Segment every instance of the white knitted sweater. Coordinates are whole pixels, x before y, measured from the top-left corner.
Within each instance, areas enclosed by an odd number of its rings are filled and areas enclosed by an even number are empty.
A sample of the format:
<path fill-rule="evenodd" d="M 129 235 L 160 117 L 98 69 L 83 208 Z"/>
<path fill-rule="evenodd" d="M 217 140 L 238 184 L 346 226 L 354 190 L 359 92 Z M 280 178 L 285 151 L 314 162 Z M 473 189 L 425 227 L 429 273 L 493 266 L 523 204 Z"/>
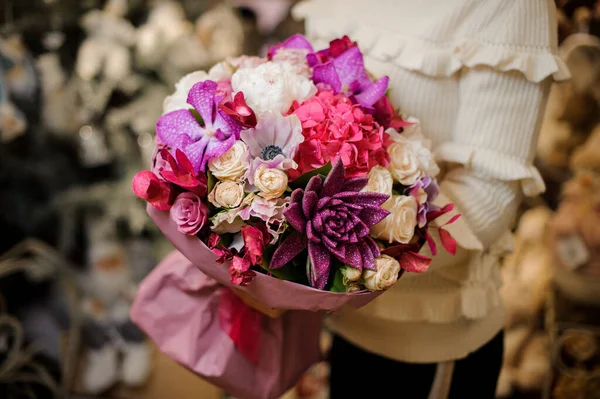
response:
<path fill-rule="evenodd" d="M 390 76 L 390 99 L 403 113 L 420 119 L 424 134 L 433 140 L 437 160 L 451 166 L 441 183 L 442 195 L 440 202 L 452 200 L 463 217 L 449 229 L 461 247 L 455 257 L 439 254 L 434 260 L 428 272 L 423 274 L 405 274 L 392 289 L 359 311 L 347 309 L 329 319 L 329 324 L 333 330 L 367 350 L 400 360 L 414 362 L 438 362 L 463 357 L 485 343 L 503 327 L 503 313 L 498 291 L 499 286 L 498 257 L 511 248 L 509 241 L 502 239 L 510 228 L 523 194 L 531 196 L 541 193 L 545 187 L 540 175 L 532 165 L 542 115 L 551 81 L 569 78 L 566 66 L 556 55 L 557 25 L 553 0 L 314 0 L 301 2 L 294 10 L 295 17 L 306 19 L 307 36 L 318 46 L 325 46 L 328 41 L 346 34 L 359 43 L 370 73 Z"/>

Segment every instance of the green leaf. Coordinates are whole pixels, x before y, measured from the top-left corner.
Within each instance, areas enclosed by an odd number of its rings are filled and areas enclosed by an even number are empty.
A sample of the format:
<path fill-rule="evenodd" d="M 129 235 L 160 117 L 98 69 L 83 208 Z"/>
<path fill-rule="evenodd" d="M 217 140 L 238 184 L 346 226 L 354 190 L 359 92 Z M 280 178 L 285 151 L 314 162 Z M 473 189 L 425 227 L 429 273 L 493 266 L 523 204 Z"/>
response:
<path fill-rule="evenodd" d="M 303 269 L 293 262 L 291 262 L 280 268 L 276 269 L 271 269 L 269 266 L 272 257 L 275 250 L 274 246 L 266 246 L 263 255 L 263 262 L 261 266 L 264 270 L 276 277 L 283 280 L 291 281 L 296 282 L 300 282 L 305 281 L 306 277 Z M 304 255 L 302 253 L 294 259 L 300 258 Z"/>
<path fill-rule="evenodd" d="M 327 176 L 331 170 L 333 165 L 329 161 L 328 163 L 317 169 L 312 170 L 302 175 L 297 179 L 290 183 L 290 186 L 295 189 L 296 188 L 305 188 L 311 178 L 317 175 Z"/>
<path fill-rule="evenodd" d="M 199 114 L 197 110 L 193 109 L 189 109 L 190 112 L 201 126 L 205 126 L 203 119 L 200 114 Z"/>
<path fill-rule="evenodd" d="M 208 169 L 206 173 L 207 179 L 207 191 L 208 193 L 212 192 L 213 189 L 216 183 L 216 179 Z"/>
<path fill-rule="evenodd" d="M 333 277 L 333 281 L 332 285 L 330 289 L 331 292 L 347 292 L 347 288 L 343 281 L 343 277 L 341 269 L 341 267 L 336 267 L 336 269 Z"/>

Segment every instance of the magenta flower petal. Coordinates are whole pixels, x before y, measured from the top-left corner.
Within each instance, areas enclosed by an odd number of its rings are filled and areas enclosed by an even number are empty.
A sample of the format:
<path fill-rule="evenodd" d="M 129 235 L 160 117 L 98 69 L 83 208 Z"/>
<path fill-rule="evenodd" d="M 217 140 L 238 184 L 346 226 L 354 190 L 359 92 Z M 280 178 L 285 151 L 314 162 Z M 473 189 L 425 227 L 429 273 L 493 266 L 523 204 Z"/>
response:
<path fill-rule="evenodd" d="M 313 176 L 309 181 L 305 189 L 305 191 L 312 191 L 319 192 L 322 186 L 322 180 L 321 178 L 317 176 Z M 302 190 L 296 190 L 301 197 L 303 195 Z M 293 198 L 292 196 L 292 200 L 293 202 Z"/>
<path fill-rule="evenodd" d="M 172 147 L 177 140 L 181 140 L 180 137 L 186 137 L 188 140 L 193 141 L 198 140 L 203 135 L 203 130 L 189 110 L 176 110 L 162 117 L 157 121 L 156 130 L 158 136 L 162 142 Z"/>
<path fill-rule="evenodd" d="M 335 66 L 332 61 L 328 63 L 320 65 L 316 65 L 313 70 L 313 80 L 315 84 L 324 83 L 328 85 L 336 92 L 340 92 L 342 89 L 342 83 L 339 76 Z"/>
<path fill-rule="evenodd" d="M 363 266 L 363 258 L 361 254 L 360 247 L 363 246 L 355 245 L 349 245 L 345 247 L 347 250 L 346 255 L 343 260 L 345 264 L 362 270 Z"/>
<path fill-rule="evenodd" d="M 283 267 L 306 248 L 308 244 L 307 238 L 305 236 L 298 234 L 292 234 L 286 238 L 275 251 L 271 260 L 270 267 L 272 269 L 277 269 Z"/>
<path fill-rule="evenodd" d="M 308 248 L 309 256 L 311 260 L 310 275 L 309 274 L 311 286 L 321 290 L 325 288 L 328 280 L 331 263 L 331 256 L 325 245 L 309 242 Z"/>
<path fill-rule="evenodd" d="M 384 96 L 387 90 L 389 82 L 389 79 L 386 75 L 378 80 L 374 83 L 367 86 L 365 90 L 355 96 L 358 103 L 364 107 L 372 107 L 378 100 Z"/>
<path fill-rule="evenodd" d="M 314 50 L 312 46 L 308 40 L 301 34 L 297 34 L 292 36 L 283 42 L 277 44 L 273 46 L 269 49 L 268 54 L 269 60 L 273 57 L 280 48 L 299 49 L 303 49 L 308 50 L 309 53 L 312 53 Z"/>
<path fill-rule="evenodd" d="M 369 192 L 356 193 L 354 192 L 342 192 L 334 196 L 335 199 L 340 199 L 345 201 L 362 205 L 367 206 L 377 206 L 381 205 L 389 199 L 389 195 L 385 194 Z"/>
<path fill-rule="evenodd" d="M 362 257 L 362 261 L 364 268 L 366 268 L 372 270 L 376 269 L 375 264 L 375 257 L 374 253 L 370 250 L 370 247 L 364 240 L 361 244 L 361 248 L 360 252 Z"/>
<path fill-rule="evenodd" d="M 371 84 L 371 82 L 365 70 L 363 56 L 358 47 L 352 47 L 344 52 L 338 57 L 334 59 L 333 63 L 342 83 L 342 84 L 349 85 L 355 82 L 361 87 Z"/>
<path fill-rule="evenodd" d="M 360 212 L 360 217 L 367 225 L 371 227 L 375 225 L 387 217 L 391 213 L 388 211 L 378 206 L 365 206 Z"/>
<path fill-rule="evenodd" d="M 218 85 L 215 81 L 207 80 L 195 84 L 188 93 L 187 102 L 188 104 L 192 105 L 206 123 L 206 121 L 212 122 L 213 118 L 214 102 L 215 95 Z"/>

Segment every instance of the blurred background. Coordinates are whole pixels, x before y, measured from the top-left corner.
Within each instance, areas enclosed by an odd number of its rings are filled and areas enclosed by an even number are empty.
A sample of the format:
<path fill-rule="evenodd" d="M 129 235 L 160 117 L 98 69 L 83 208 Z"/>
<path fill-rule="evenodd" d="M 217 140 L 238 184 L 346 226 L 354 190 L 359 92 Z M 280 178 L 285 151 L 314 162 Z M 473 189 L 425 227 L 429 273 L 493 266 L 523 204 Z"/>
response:
<path fill-rule="evenodd" d="M 183 75 L 240 54 L 263 54 L 268 46 L 304 29 L 301 21 L 293 21 L 289 14 L 295 0 L 0 0 L 0 398 L 221 398 L 227 396 L 157 352 L 129 319 L 128 311 L 138 283 L 171 248 L 146 215 L 143 202 L 132 195 L 130 185 L 134 173 L 149 166 L 153 149 L 154 125 L 162 111 L 162 102 Z M 557 1 L 559 12 L 560 54 L 572 70 L 573 80 L 553 86 L 539 140 L 537 164 L 549 188 L 546 193 L 523 204 L 514 233 L 514 252 L 503 260 L 503 295 L 507 308 L 505 359 L 497 394 L 498 398 L 529 398 L 586 399 L 600 398 L 600 161 L 600 1 L 592 0 Z M 327 399 L 327 362 L 315 366 L 286 397 L 293 398 Z M 326 351 L 329 337 L 324 331 L 323 346 Z"/>

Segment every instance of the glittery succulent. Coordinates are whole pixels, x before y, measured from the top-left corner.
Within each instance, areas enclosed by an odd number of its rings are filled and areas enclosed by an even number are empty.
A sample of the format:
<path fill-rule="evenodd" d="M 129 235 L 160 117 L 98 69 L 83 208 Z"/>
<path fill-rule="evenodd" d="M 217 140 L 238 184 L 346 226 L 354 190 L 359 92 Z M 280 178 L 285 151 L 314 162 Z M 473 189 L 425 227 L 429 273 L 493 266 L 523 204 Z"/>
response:
<path fill-rule="evenodd" d="M 311 178 L 305 189 L 297 189 L 292 193 L 290 205 L 284 214 L 289 224 L 295 231 L 283 241 L 274 254 L 270 266 L 274 269 L 280 268 L 289 262 L 308 247 L 310 262 L 309 277 L 311 286 L 322 290 L 326 286 L 332 264 L 335 258 L 347 265 L 357 268 L 375 270 L 374 259 L 380 256 L 379 248 L 369 235 L 371 227 L 386 217 L 390 212 L 380 207 L 390 196 L 383 194 L 359 191 L 369 182 L 367 178 L 345 179 L 345 170 L 342 162 L 338 161 L 325 180 L 318 175 Z"/>

